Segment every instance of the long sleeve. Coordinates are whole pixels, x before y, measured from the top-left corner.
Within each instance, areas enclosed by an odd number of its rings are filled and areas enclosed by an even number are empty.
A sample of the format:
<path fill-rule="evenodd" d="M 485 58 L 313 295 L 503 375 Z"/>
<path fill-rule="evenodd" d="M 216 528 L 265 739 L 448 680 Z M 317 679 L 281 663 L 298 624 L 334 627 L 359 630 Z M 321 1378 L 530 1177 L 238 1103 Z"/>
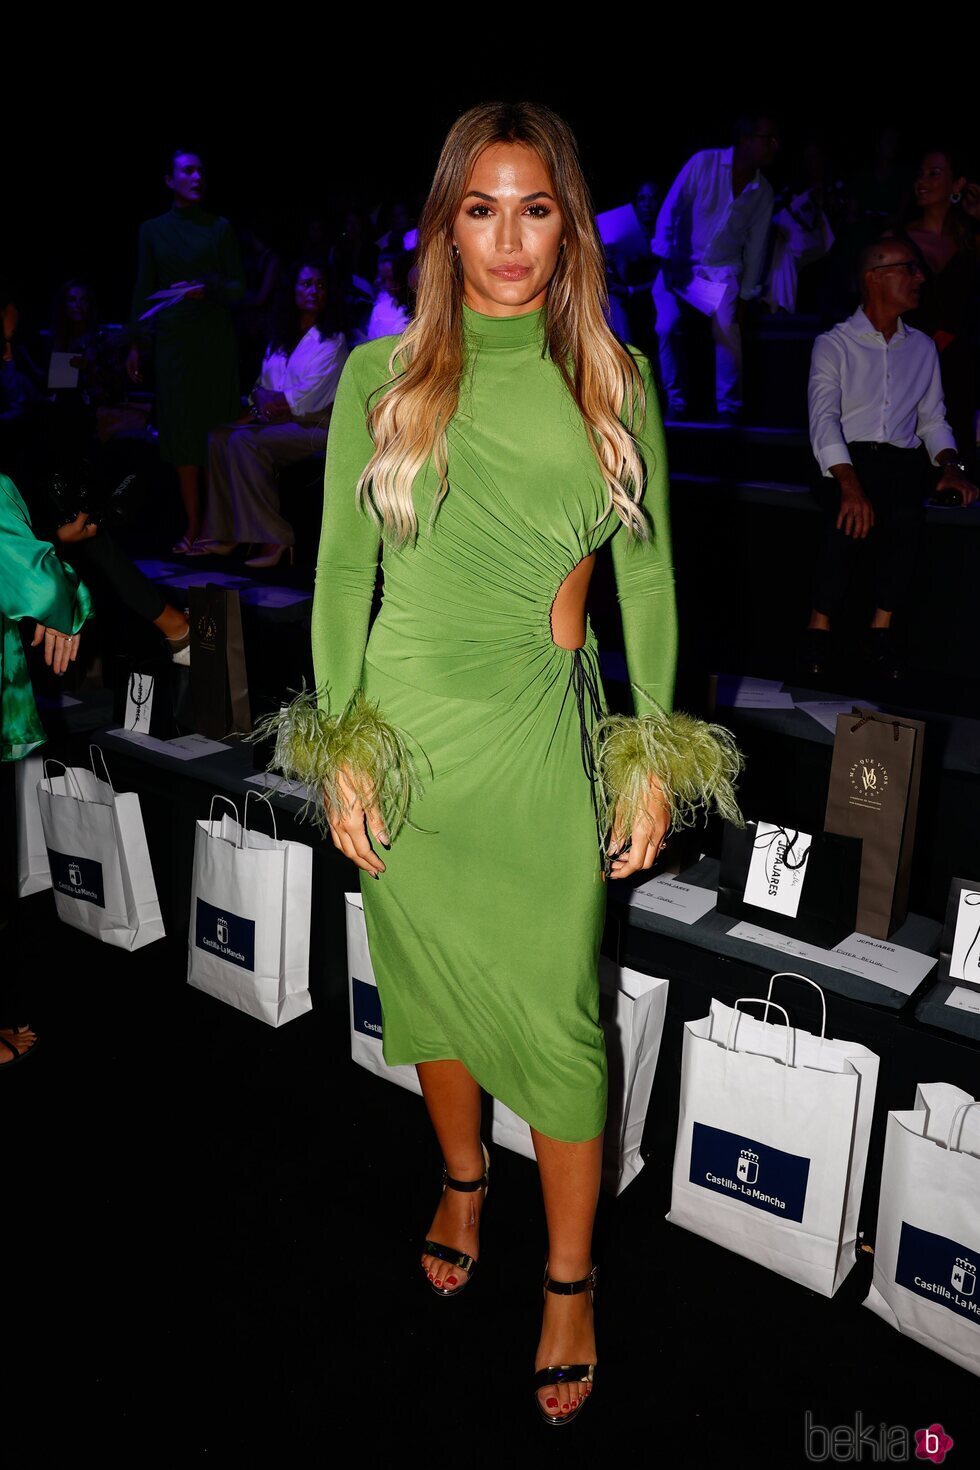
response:
<path fill-rule="evenodd" d="M 140 226 L 138 238 L 137 270 L 132 299 L 130 315 L 130 329 L 132 340 L 136 341 L 146 336 L 146 329 L 140 326 L 140 318 L 148 308 L 148 297 L 159 288 L 152 236 L 151 222 L 147 221 Z"/>
<path fill-rule="evenodd" d="M 238 240 L 234 228 L 226 219 L 220 218 L 215 227 L 218 232 L 217 241 L 218 275 L 204 277 L 208 299 L 219 304 L 230 306 L 242 301 L 245 295 L 245 274 Z"/>
<path fill-rule="evenodd" d="M 919 402 L 916 411 L 916 433 L 922 440 L 933 463 L 938 463 L 938 455 L 945 450 L 956 450 L 956 441 L 946 419 L 939 356 L 934 346 L 932 372 L 929 387 Z"/>
<path fill-rule="evenodd" d="M 682 168 L 669 189 L 658 214 L 652 246 L 653 253 L 662 259 L 676 259 L 680 216 L 689 209 L 693 195 L 692 184 L 699 155 L 694 155 Z"/>
<path fill-rule="evenodd" d="M 381 542 L 380 529 L 355 501 L 355 486 L 375 447 L 366 424 L 366 404 L 369 393 L 378 386 L 377 379 L 364 371 L 379 354 L 365 350 L 366 344 L 353 350 L 345 363 L 335 397 L 327 444 L 322 525 L 317 563 L 312 618 L 313 665 L 322 709 L 338 714 L 360 683 Z"/>
<path fill-rule="evenodd" d="M 767 207 L 760 207 L 752 221 L 745 244 L 743 258 L 743 268 L 740 285 L 740 297 L 745 300 L 752 300 L 761 293 L 763 273 L 773 210 L 774 197 L 770 186 L 764 181 L 760 186 L 768 195 Z"/>
<path fill-rule="evenodd" d="M 812 451 L 823 476 L 828 476 L 832 465 L 852 463 L 842 427 L 842 376 L 843 362 L 840 354 L 826 334 L 816 339 L 812 351 L 808 388 L 809 431 Z"/>
<path fill-rule="evenodd" d="M 645 354 L 634 352 L 646 393 L 646 415 L 638 440 L 647 473 L 643 505 L 651 526 L 651 537 L 645 541 L 629 537 L 625 526 L 620 527 L 609 541 L 622 620 L 626 656 L 636 713 L 643 714 L 658 706 L 668 713 L 672 710 L 678 641 L 678 630 L 671 543 L 668 470 L 665 437 L 652 368 Z"/>
<path fill-rule="evenodd" d="M 10 479 L 0 473 L 0 534 L 2 541 L 0 552 L 0 613 L 13 623 L 29 617 L 64 633 L 78 633 L 90 614 L 91 604 L 88 592 L 71 567 L 61 562 L 54 547 L 36 537 L 32 529 L 25 504 Z"/>

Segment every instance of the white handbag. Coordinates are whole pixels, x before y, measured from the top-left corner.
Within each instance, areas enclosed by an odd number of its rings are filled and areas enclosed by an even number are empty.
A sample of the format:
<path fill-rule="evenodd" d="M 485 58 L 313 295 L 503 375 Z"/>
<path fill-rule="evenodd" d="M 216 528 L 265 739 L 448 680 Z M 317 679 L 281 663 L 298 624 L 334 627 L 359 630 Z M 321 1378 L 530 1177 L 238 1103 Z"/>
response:
<path fill-rule="evenodd" d="M 662 1039 L 669 982 L 618 965 L 606 956 L 599 956 L 600 1018 L 604 1033 L 609 1079 L 609 1102 L 603 1142 L 602 1188 L 618 1196 L 644 1167 L 640 1147 Z M 536 1156 L 528 1123 L 495 1098 L 493 1102 L 492 1141 L 534 1160 Z"/>
<path fill-rule="evenodd" d="M 919 1084 L 913 1110 L 888 1113 L 879 1205 L 872 1285 L 864 1304 L 900 1332 L 980 1376 L 980 1102 L 948 1084 Z"/>
<path fill-rule="evenodd" d="M 309 987 L 310 913 L 312 890 L 312 849 L 303 843 L 278 839 L 274 810 L 267 796 L 247 793 L 243 821 L 239 821 L 238 809 L 228 797 L 213 796 L 208 819 L 196 822 L 188 947 L 187 983 L 272 1026 L 281 1025 L 312 1009 Z M 273 836 L 248 828 L 249 800 L 264 801 L 272 814 Z M 225 801 L 235 815 L 213 820 L 214 804 Z"/>
<path fill-rule="evenodd" d="M 370 954 L 361 892 L 346 892 L 346 923 L 352 1060 L 369 1071 L 421 1096 L 421 1089 L 415 1065 L 390 1066 L 384 1061 L 381 1006 Z"/>
<path fill-rule="evenodd" d="M 114 792 L 101 748 L 90 747 L 92 769 L 64 766 L 60 761 L 44 761 L 44 779 L 36 788 L 57 913 L 63 921 L 110 944 L 134 951 L 164 936 L 165 931 L 157 895 L 138 794 Z M 95 752 L 101 757 L 106 779 L 95 776 Z M 51 777 L 49 767 L 61 764 L 64 775 Z"/>
<path fill-rule="evenodd" d="M 822 990 L 805 976 L 792 976 L 818 989 L 824 1013 L 820 1036 L 790 1027 L 788 1013 L 771 1000 L 773 983 L 791 972 L 771 977 L 768 998 L 741 998 L 731 1008 L 713 999 L 708 1017 L 684 1024 L 679 1123 L 673 1170 L 671 1204 L 667 1219 L 830 1297 L 855 1263 L 857 1220 L 864 1180 L 879 1060 L 867 1047 L 826 1037 L 826 1008 Z M 743 1015 L 741 1006 L 758 1003 L 781 1012 L 787 1024 L 783 1028 Z"/>
<path fill-rule="evenodd" d="M 15 765 L 15 789 L 17 836 L 18 896 L 24 897 L 53 887 L 41 821 L 38 797 L 38 787 L 43 777 L 43 757 L 36 755 L 30 755 Z"/>

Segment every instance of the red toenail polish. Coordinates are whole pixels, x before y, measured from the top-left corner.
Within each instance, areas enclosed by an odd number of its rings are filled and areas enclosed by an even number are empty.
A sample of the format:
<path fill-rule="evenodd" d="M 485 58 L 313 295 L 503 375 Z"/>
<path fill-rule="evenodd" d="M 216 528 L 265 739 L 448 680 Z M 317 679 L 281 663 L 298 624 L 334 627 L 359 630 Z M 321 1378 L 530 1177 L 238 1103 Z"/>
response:
<path fill-rule="evenodd" d="M 550 1398 L 546 1401 L 548 1408 L 558 1408 L 558 1403 L 557 1399 Z"/>
<path fill-rule="evenodd" d="M 457 1284 L 457 1278 L 453 1277 L 449 1277 L 446 1284 L 452 1286 Z"/>

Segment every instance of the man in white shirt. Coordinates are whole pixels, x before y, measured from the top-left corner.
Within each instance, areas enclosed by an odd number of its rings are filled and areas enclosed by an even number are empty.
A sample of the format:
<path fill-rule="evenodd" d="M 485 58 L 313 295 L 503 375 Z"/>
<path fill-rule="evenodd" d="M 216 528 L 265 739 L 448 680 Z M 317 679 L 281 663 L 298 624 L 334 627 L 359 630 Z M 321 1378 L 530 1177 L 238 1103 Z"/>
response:
<path fill-rule="evenodd" d="M 760 171 L 772 164 L 779 145 L 773 120 L 766 115 L 747 115 L 738 121 L 735 147 L 704 150 L 688 160 L 670 188 L 659 213 L 652 249 L 663 265 L 653 287 L 661 376 L 667 396 L 670 417 L 683 417 L 689 405 L 682 343 L 684 324 L 692 308 L 709 317 L 715 344 L 716 407 L 720 421 L 736 421 L 742 408 L 741 319 L 745 303 L 761 294 L 767 241 L 773 207 L 773 190 Z"/>
<path fill-rule="evenodd" d="M 923 520 L 923 503 L 930 490 L 929 462 L 943 469 L 934 493 L 948 493 L 964 506 L 974 503 L 978 493 L 958 459 L 954 437 L 946 421 L 937 350 L 930 337 L 904 324 L 900 314 L 917 306 L 924 276 L 918 253 L 910 240 L 896 235 L 866 247 L 859 262 L 863 305 L 847 320 L 816 338 L 812 354 L 808 395 L 811 446 L 821 474 L 816 491 L 827 513 L 827 534 L 817 570 L 813 607 L 803 655 L 804 673 L 824 674 L 829 662 L 831 621 L 841 608 L 861 541 L 872 541 L 875 551 L 874 608 L 866 651 L 882 675 L 894 679 L 900 671 L 891 635 L 892 614 L 908 600 Z"/>

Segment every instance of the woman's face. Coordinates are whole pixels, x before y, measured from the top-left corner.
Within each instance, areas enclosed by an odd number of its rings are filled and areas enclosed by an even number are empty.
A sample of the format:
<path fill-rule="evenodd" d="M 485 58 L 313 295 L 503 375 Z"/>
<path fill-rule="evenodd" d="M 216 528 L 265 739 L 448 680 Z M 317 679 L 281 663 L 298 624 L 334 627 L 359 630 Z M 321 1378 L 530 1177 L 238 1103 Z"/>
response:
<path fill-rule="evenodd" d="M 564 225 L 550 176 L 538 153 L 524 144 L 501 143 L 488 146 L 476 160 L 452 229 L 452 240 L 458 248 L 464 281 L 464 300 L 473 309 L 492 316 L 517 315 L 544 305 L 548 285 L 557 266 Z"/>
<path fill-rule="evenodd" d="M 963 188 L 966 180 L 954 179 L 949 159 L 941 152 L 933 152 L 923 157 L 914 187 L 916 200 L 919 207 L 923 209 L 941 203 L 948 203 L 951 194 Z"/>
<path fill-rule="evenodd" d="M 327 284 L 321 272 L 314 267 L 304 266 L 300 270 L 296 281 L 294 298 L 296 307 L 303 313 L 318 315 L 323 309 L 326 303 Z"/>
<path fill-rule="evenodd" d="M 85 325 L 90 321 L 92 314 L 92 301 L 87 286 L 73 286 L 68 289 L 65 299 L 65 308 L 68 320 L 75 325 Z"/>
<path fill-rule="evenodd" d="M 205 182 L 203 165 L 200 158 L 194 154 L 180 153 L 174 157 L 172 171 L 165 181 L 174 195 L 174 202 L 180 206 L 198 202 L 203 198 L 205 190 Z"/>

